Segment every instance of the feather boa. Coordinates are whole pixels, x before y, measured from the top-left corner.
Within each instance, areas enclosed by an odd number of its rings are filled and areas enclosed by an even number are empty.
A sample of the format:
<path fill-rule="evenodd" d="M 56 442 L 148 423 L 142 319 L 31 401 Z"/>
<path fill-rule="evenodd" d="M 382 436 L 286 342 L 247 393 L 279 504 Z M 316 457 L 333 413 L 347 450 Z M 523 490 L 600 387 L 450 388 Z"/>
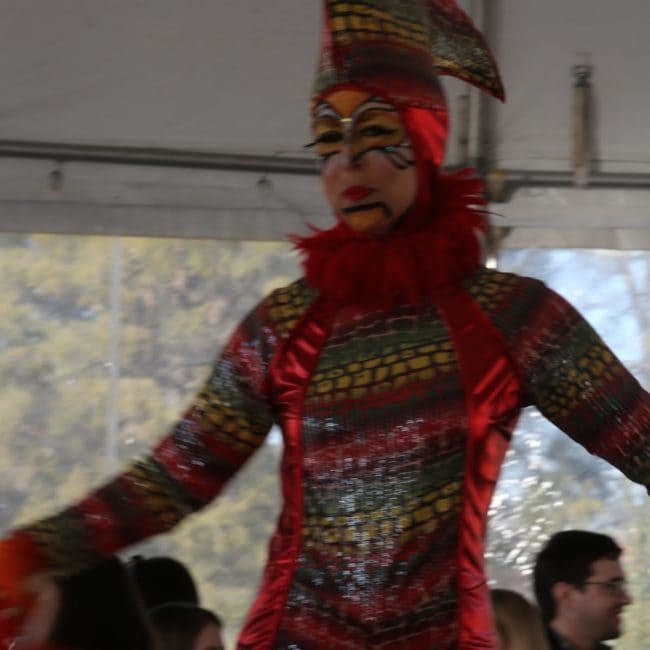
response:
<path fill-rule="evenodd" d="M 381 238 L 371 237 L 354 231 L 342 222 L 327 230 L 312 228 L 312 234 L 304 237 L 294 235 L 290 238 L 300 253 L 306 280 L 326 299 L 339 306 L 387 310 L 398 304 L 419 304 L 433 300 L 442 289 L 461 281 L 481 266 L 483 253 L 479 237 L 486 231 L 486 218 L 484 184 L 468 170 L 452 174 L 437 174 L 431 187 L 432 205 L 428 209 L 414 206 L 390 234 Z"/>

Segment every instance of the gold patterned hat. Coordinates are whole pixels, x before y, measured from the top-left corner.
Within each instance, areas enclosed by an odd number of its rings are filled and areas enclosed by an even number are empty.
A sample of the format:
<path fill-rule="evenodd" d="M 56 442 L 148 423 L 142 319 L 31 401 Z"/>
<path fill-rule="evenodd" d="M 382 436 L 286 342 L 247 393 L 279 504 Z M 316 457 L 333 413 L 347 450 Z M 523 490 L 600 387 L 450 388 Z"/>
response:
<path fill-rule="evenodd" d="M 467 14 L 452 0 L 367 0 L 352 2 L 340 0 L 324 0 L 324 19 L 320 60 L 312 97 L 314 103 L 335 87 L 354 86 L 385 97 L 398 105 L 439 110 L 447 110 L 438 75 L 445 74 L 464 80 L 499 99 L 504 100 L 504 91 L 497 65 L 483 37 Z"/>

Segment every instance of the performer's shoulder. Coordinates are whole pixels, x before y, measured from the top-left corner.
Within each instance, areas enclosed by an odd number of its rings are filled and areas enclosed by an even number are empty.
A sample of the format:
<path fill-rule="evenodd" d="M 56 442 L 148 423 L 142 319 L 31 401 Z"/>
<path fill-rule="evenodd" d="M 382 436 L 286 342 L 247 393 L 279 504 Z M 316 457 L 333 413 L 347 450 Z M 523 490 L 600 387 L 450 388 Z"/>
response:
<path fill-rule="evenodd" d="M 550 297 L 553 293 L 543 282 L 535 278 L 520 275 L 489 268 L 482 268 L 467 281 L 466 288 L 472 297 L 484 308 L 502 306 L 504 300 L 509 301 L 515 300 L 520 301 L 538 300 Z"/>
<path fill-rule="evenodd" d="M 482 311 L 512 345 L 516 345 L 541 323 L 557 317 L 564 305 L 563 300 L 540 280 L 525 276 L 486 268 L 481 270 L 467 280 L 466 289 Z"/>
<path fill-rule="evenodd" d="M 304 278 L 300 278 L 287 285 L 274 290 L 263 299 L 261 306 L 269 323 L 280 336 L 288 334 L 318 296 L 318 292 L 309 285 Z"/>

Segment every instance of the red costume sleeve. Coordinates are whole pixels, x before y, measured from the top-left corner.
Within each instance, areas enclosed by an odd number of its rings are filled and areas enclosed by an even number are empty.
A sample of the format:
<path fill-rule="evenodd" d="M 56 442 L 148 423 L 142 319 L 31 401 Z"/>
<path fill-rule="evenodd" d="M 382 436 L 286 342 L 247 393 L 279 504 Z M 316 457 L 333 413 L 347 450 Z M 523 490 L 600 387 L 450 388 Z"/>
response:
<path fill-rule="evenodd" d="M 537 280 L 484 269 L 474 284 L 471 292 L 508 342 L 518 365 L 526 391 L 525 402 L 536 406 L 545 417 L 592 453 L 608 461 L 634 481 L 650 488 L 650 396 L 617 358 L 583 317 L 566 300 Z"/>
<path fill-rule="evenodd" d="M 525 368 L 530 396 L 543 415 L 592 453 L 608 461 L 634 481 L 650 488 L 650 396 L 617 358 L 582 316 L 562 297 L 544 287 L 543 296 L 533 314 L 530 326 L 521 336 L 520 343 L 524 352 Z"/>
<path fill-rule="evenodd" d="M 266 320 L 270 308 L 267 300 L 250 314 L 237 328 L 214 366 L 212 373 L 184 415 L 148 457 L 134 463 L 121 474 L 62 512 L 22 528 L 0 543 L 0 589 L 4 590 L 7 603 L 17 604 L 25 601 L 20 587 L 26 576 L 41 570 L 53 571 L 61 575 L 69 574 L 93 564 L 98 560 L 147 537 L 169 530 L 187 515 L 202 508 L 218 494 L 224 485 L 263 442 L 272 424 L 272 415 L 266 392 L 266 371 L 276 343 L 274 331 Z"/>

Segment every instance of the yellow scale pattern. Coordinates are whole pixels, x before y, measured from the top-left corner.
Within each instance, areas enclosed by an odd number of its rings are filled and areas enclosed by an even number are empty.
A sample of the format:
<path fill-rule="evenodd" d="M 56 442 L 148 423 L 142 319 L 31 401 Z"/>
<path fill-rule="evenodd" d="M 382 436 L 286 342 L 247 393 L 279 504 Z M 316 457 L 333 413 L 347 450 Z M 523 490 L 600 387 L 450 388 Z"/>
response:
<path fill-rule="evenodd" d="M 200 395 L 196 407 L 201 413 L 201 417 L 204 424 L 200 424 L 201 428 L 211 432 L 211 436 L 220 443 L 230 448 L 237 453 L 247 454 L 262 444 L 268 431 L 268 426 L 263 422 L 258 423 L 250 419 L 239 409 L 227 406 L 229 400 L 221 396 L 220 392 L 210 385 L 206 385 Z"/>
<path fill-rule="evenodd" d="M 401 388 L 415 382 L 429 381 L 438 375 L 455 372 L 456 360 L 453 344 L 449 341 L 438 343 L 429 343 L 413 348 L 401 350 L 391 347 L 386 349 L 381 357 L 360 361 L 352 361 L 342 367 L 316 373 L 308 390 L 306 400 L 307 404 L 316 403 L 320 404 L 349 399 L 354 400 Z"/>
<path fill-rule="evenodd" d="M 46 560 L 48 572 L 61 577 L 75 573 L 84 569 L 92 563 L 93 559 L 86 553 L 86 549 L 77 548 L 78 536 L 76 531 L 70 531 L 68 527 L 60 525 L 59 517 L 40 521 L 25 529 L 27 533 L 38 548 L 39 552 Z"/>
<path fill-rule="evenodd" d="M 614 377 L 615 360 L 612 354 L 601 341 L 594 341 L 587 351 L 574 361 L 575 367 L 568 369 L 560 386 L 549 385 L 548 389 L 541 393 L 538 399 L 538 407 L 551 419 L 568 417 L 574 413 L 585 396 L 585 392 L 593 386 L 603 382 L 613 381 Z"/>
<path fill-rule="evenodd" d="M 423 11 L 415 12 L 411 11 L 412 16 L 407 16 L 404 10 L 398 14 L 388 9 L 381 8 L 377 2 L 374 6 L 363 3 L 335 2 L 330 4 L 330 24 L 333 40 L 338 46 L 347 46 L 359 41 L 368 40 L 376 41 L 380 39 L 390 38 L 392 42 L 410 48 L 421 49 L 428 54 L 430 38 L 425 15 Z"/>
<path fill-rule="evenodd" d="M 195 410 L 200 413 L 199 424 L 203 420 L 205 430 L 211 431 L 214 439 L 237 453 L 247 454 L 261 445 L 268 432 L 268 424 L 264 421 L 258 422 L 246 416 L 245 411 L 234 406 L 229 406 L 230 399 L 215 387 L 212 383 L 208 382 L 203 388 L 194 405 Z M 316 292 L 305 285 L 304 281 L 298 280 L 285 287 L 275 290 L 266 298 L 266 309 L 276 337 L 287 338 L 295 326 L 315 298 Z"/>
<path fill-rule="evenodd" d="M 454 481 L 425 495 L 419 499 L 413 499 L 389 512 L 384 509 L 373 512 L 359 512 L 351 517 L 307 517 L 302 532 L 303 545 L 308 549 L 323 552 L 341 551 L 348 555 L 362 555 L 370 552 L 382 543 L 382 539 L 399 539 L 399 544 L 404 545 L 417 536 L 434 532 L 447 516 L 454 516 L 461 502 L 461 483 Z M 351 528 L 349 524 L 351 519 L 360 522 L 357 526 Z"/>
<path fill-rule="evenodd" d="M 470 294 L 476 301 L 481 310 L 492 311 L 495 305 L 503 300 L 505 295 L 518 286 L 519 282 L 517 277 L 506 273 L 480 272 L 474 279 L 471 285 L 467 288 Z"/>
<path fill-rule="evenodd" d="M 130 483 L 138 501 L 138 507 L 148 512 L 157 523 L 161 531 L 169 530 L 194 510 L 189 504 L 180 499 L 175 491 L 167 484 L 168 480 L 148 462 L 135 462 L 123 476 L 124 480 Z"/>
<path fill-rule="evenodd" d="M 584 398 L 585 392 L 598 383 L 612 381 L 614 377 L 614 370 L 618 367 L 612 354 L 598 337 L 589 332 L 584 340 L 589 342 L 580 355 L 572 359 L 572 363 L 567 365 L 566 371 L 562 375 L 561 385 L 548 382 L 538 396 L 537 406 L 550 418 L 563 418 L 571 416 L 577 409 Z M 499 309 L 500 304 L 513 302 L 509 294 L 520 286 L 521 280 L 516 275 L 487 271 L 482 271 L 468 288 L 470 293 L 485 312 L 494 312 Z M 585 332 L 580 325 L 580 330 L 572 331 L 572 336 L 579 336 Z M 582 346 L 576 345 L 570 348 L 577 351 Z"/>
<path fill-rule="evenodd" d="M 161 532 L 169 530 L 194 510 L 190 504 L 182 500 L 169 483 L 169 479 L 150 461 L 135 461 L 121 476 L 121 481 L 130 485 L 132 490 L 129 496 L 137 501 L 139 510 L 147 512 L 152 521 L 156 522 L 157 530 Z M 81 545 L 85 545 L 85 538 L 74 526 L 75 516 L 67 510 L 60 514 L 37 522 L 24 530 L 30 535 L 42 554 L 47 557 L 47 564 L 56 575 L 69 575 L 88 567 L 97 559 L 91 549 Z"/>
<path fill-rule="evenodd" d="M 299 280 L 283 288 L 275 290 L 267 299 L 269 317 L 273 325 L 275 334 L 282 339 L 288 337 L 298 321 L 315 299 L 317 293 L 312 289 L 307 287 L 303 280 Z"/>

